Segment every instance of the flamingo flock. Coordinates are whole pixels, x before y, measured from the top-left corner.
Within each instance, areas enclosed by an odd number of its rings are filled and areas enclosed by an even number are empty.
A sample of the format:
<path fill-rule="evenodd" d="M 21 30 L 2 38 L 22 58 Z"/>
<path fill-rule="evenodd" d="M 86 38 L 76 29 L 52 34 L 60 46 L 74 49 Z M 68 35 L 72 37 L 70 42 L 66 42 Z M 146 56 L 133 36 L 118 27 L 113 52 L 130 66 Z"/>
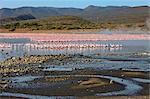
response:
<path fill-rule="evenodd" d="M 0 43 L 0 48 L 11 48 L 13 46 L 11 44 L 7 43 Z"/>
<path fill-rule="evenodd" d="M 120 44 L 77 44 L 79 43 L 74 44 L 70 43 L 66 44 L 60 43 L 54 43 L 56 44 L 52 43 L 33 43 L 19 44 L 14 44 L 4 43 L 0 43 L 0 48 L 12 48 L 12 46 L 19 45 L 17 46 L 22 45 L 26 47 L 31 48 L 46 49 L 57 49 L 72 48 L 119 48 L 123 46 Z"/>
<path fill-rule="evenodd" d="M 118 40 L 150 40 L 150 35 L 148 34 L 48 34 L 40 33 L 42 34 L 30 33 L 31 34 L 27 33 L 9 33 L 3 34 L 5 33 L 1 34 L 0 33 L 0 38 L 27 38 L 31 39 L 31 40 L 36 42 L 40 41 L 38 42 L 46 41 L 44 42 L 53 41 L 103 41 Z"/>
<path fill-rule="evenodd" d="M 42 44 L 44 43 L 40 44 L 31 44 L 29 43 L 24 45 L 32 48 L 36 48 L 45 49 L 45 48 L 50 49 L 56 49 L 71 48 L 118 48 L 123 46 L 120 44 L 70 44 L 72 43 L 66 44 L 59 44 L 61 43 L 55 44 Z"/>
<path fill-rule="evenodd" d="M 26 43 L 23 45 L 28 47 L 35 48 L 39 48 L 41 49 L 46 48 L 51 49 L 60 48 L 58 49 L 67 48 L 118 48 L 123 46 L 120 44 L 91 44 L 83 43 L 85 44 L 75 43 L 61 43 L 64 42 L 78 42 L 82 41 L 86 42 L 91 41 L 103 41 L 120 40 L 150 40 L 150 35 L 146 34 L 48 34 L 40 33 L 42 34 L 30 33 L 23 33 L 25 34 L 19 33 L 9 33 L 3 34 L 1 32 L 0 36 L 0 40 L 2 38 L 13 39 L 24 38 L 28 38 L 32 41 L 30 42 L 36 42 L 34 43 Z M 8 48 L 12 47 L 13 44 L 5 43 L 0 43 L 0 48 Z"/>

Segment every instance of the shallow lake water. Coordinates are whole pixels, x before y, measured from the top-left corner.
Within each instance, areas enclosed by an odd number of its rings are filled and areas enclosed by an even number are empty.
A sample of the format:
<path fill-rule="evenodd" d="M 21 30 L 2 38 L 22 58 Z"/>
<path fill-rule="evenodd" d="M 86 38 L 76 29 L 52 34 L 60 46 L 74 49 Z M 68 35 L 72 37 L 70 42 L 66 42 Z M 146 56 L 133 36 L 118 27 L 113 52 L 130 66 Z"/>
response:
<path fill-rule="evenodd" d="M 26 45 L 33 44 L 39 44 L 44 46 L 45 45 L 50 45 L 61 46 L 62 42 L 34 42 L 27 38 L 19 38 L 15 39 L 6 38 L 4 39 L 0 38 L 0 44 L 5 44 L 6 46 L 6 47 L 0 47 L 0 60 L 3 60 L 10 57 L 15 56 L 16 56 L 20 57 L 26 55 L 45 55 L 54 54 L 52 55 L 61 54 L 77 54 L 90 55 L 104 53 L 128 53 L 145 52 L 149 52 L 150 50 L 149 44 L 149 40 L 131 40 L 107 41 L 84 41 L 68 42 L 64 42 L 62 43 L 66 45 L 75 44 L 79 44 L 77 45 L 86 44 L 88 45 L 93 44 L 101 44 L 105 45 L 112 44 L 117 45 L 122 45 L 121 47 L 113 48 L 109 47 L 93 48 L 71 48 L 55 49 L 45 48 L 47 47 L 41 48 L 28 46 Z M 8 46 L 9 44 L 9 47 L 7 47 Z"/>

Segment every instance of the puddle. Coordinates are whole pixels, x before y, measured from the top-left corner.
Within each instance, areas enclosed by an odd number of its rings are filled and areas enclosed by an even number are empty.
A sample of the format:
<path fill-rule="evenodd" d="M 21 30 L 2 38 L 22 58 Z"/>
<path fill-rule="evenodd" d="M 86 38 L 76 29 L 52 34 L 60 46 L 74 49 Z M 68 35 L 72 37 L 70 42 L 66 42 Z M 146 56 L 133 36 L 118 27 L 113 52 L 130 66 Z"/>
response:
<path fill-rule="evenodd" d="M 47 96 L 33 95 L 26 94 L 14 93 L 2 92 L 1 94 L 0 92 L 0 96 L 6 96 L 19 97 L 27 98 L 32 99 L 75 99 L 75 97 L 69 96 Z"/>
<path fill-rule="evenodd" d="M 98 96 L 109 96 L 124 95 L 134 95 L 138 93 L 136 92 L 138 92 L 143 88 L 132 81 L 120 78 L 107 76 L 98 76 L 101 77 L 105 78 L 110 79 L 118 83 L 122 84 L 126 86 L 125 89 L 125 90 L 113 92 L 104 93 L 96 94 Z"/>
<path fill-rule="evenodd" d="M 129 71 L 133 71 L 142 72 L 146 72 L 150 71 L 150 69 L 148 68 L 146 68 L 142 69 L 144 68 L 140 68 L 134 69 L 136 68 L 132 69 L 133 68 L 129 69 L 124 69 L 122 70 Z"/>
<path fill-rule="evenodd" d="M 17 77 L 10 77 L 5 79 L 8 80 L 9 80 L 13 83 L 20 83 L 25 82 L 32 81 L 38 78 L 43 77 L 41 76 L 21 76 Z"/>
<path fill-rule="evenodd" d="M 133 80 L 144 83 L 150 83 L 150 80 L 148 79 L 136 78 L 132 78 Z"/>
<path fill-rule="evenodd" d="M 44 68 L 43 71 L 73 71 L 75 69 L 72 68 L 59 66 L 55 67 L 57 66 L 53 67 L 49 66 L 51 67 Z"/>

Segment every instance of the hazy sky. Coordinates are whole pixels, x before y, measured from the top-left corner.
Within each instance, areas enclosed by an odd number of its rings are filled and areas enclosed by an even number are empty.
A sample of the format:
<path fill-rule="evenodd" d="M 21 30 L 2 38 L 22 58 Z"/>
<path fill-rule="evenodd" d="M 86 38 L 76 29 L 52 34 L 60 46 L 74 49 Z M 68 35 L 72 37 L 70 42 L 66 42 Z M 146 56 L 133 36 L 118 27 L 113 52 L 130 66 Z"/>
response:
<path fill-rule="evenodd" d="M 42 6 L 53 7 L 69 7 L 84 8 L 88 6 L 89 5 L 105 6 L 133 6 L 146 5 L 150 5 L 150 0 L 0 0 L 0 8 L 15 8 L 25 6 L 32 6 L 36 7 L 40 6 L 44 7 Z"/>

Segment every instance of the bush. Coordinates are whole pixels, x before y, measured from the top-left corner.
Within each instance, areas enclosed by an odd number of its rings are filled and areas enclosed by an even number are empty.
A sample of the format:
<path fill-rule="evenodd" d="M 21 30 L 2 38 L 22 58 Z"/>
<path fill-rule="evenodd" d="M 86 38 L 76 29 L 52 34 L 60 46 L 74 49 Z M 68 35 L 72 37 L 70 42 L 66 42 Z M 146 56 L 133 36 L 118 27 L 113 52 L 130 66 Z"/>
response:
<path fill-rule="evenodd" d="M 18 22 L 16 23 L 14 23 L 14 27 L 19 28 L 20 27 L 20 23 Z"/>
<path fill-rule="evenodd" d="M 12 32 L 16 30 L 16 27 L 14 27 L 9 30 L 10 31 Z"/>

